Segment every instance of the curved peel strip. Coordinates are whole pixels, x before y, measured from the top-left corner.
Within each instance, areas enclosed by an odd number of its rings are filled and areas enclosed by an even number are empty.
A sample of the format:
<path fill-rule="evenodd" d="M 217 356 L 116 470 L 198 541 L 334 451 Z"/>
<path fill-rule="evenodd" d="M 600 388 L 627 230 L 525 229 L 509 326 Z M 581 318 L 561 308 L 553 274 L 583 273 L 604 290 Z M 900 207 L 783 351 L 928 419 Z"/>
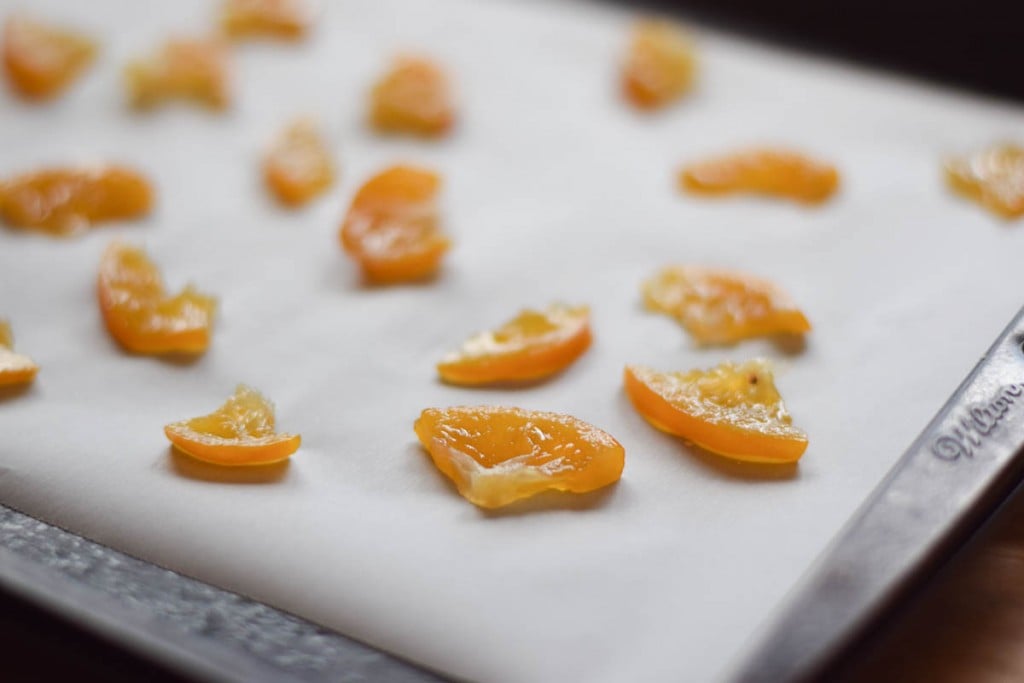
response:
<path fill-rule="evenodd" d="M 692 164 L 684 168 L 679 175 L 680 188 L 691 193 L 707 195 L 738 193 L 752 193 L 785 198 L 807 204 L 815 204 L 823 202 L 833 195 L 839 184 L 839 174 L 834 167 L 788 150 L 763 148 L 749 150 Z"/>
<path fill-rule="evenodd" d="M 627 99 L 636 107 L 642 109 L 655 109 L 663 107 L 678 99 L 690 90 L 695 77 L 696 67 L 695 51 L 691 40 L 682 29 L 667 21 L 648 20 L 637 23 L 633 30 L 631 42 L 621 75 L 622 89 Z"/>
<path fill-rule="evenodd" d="M 38 365 L 28 356 L 14 352 L 13 347 L 13 338 L 9 324 L 5 320 L 0 320 L 0 386 L 10 386 L 29 383 L 33 381 L 39 369 Z"/>
<path fill-rule="evenodd" d="M 285 129 L 272 146 L 265 159 L 263 168 L 265 182 L 279 201 L 288 206 L 297 206 L 307 203 L 327 190 L 334 181 L 334 167 L 325 142 L 315 124 L 307 120 L 298 120 Z"/>
<path fill-rule="evenodd" d="M 131 62 L 125 67 L 124 76 L 130 105 L 138 109 L 148 109 L 171 100 L 191 101 L 216 110 L 223 110 L 230 104 L 228 55 L 226 46 L 217 39 L 173 39 L 168 41 L 154 54 Z"/>
<path fill-rule="evenodd" d="M 430 60 L 422 57 L 404 56 L 396 59 L 386 74 L 377 82 L 371 93 L 370 122 L 377 131 L 384 133 L 404 133 L 425 137 L 438 137 L 448 133 L 455 121 L 453 98 L 447 78 L 441 68 Z"/>
<path fill-rule="evenodd" d="M 3 59 L 8 81 L 18 93 L 27 99 L 36 100 L 50 99 L 58 95 L 77 79 L 94 60 L 97 52 L 97 44 L 91 39 L 76 32 L 40 23 L 24 17 L 16 16 L 7 20 L 3 32 Z"/>
<path fill-rule="evenodd" d="M 1013 144 L 1001 144 L 984 150 L 965 158 L 949 160 L 945 167 L 946 180 L 950 187 L 961 195 L 973 200 L 992 212 L 1006 219 L 1024 217 L 1024 148 Z"/>
<path fill-rule="evenodd" d="M 296 41 L 304 38 L 312 22 L 312 15 L 304 0 L 225 0 L 221 14 L 221 27 L 225 34 L 233 39 L 260 38 L 270 38 L 291 41 Z"/>

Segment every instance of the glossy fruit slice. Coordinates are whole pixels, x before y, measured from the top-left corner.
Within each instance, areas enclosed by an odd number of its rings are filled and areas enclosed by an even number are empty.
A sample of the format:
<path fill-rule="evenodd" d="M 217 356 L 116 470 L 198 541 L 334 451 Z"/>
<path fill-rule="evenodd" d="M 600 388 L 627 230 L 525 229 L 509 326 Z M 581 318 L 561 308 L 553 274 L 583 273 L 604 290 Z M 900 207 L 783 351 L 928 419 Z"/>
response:
<path fill-rule="evenodd" d="M 312 20 L 312 15 L 304 0 L 224 0 L 221 16 L 221 26 L 225 34 L 235 39 L 252 38 L 271 38 L 287 40 L 299 40 L 305 36 Z"/>
<path fill-rule="evenodd" d="M 290 125 L 277 139 L 264 160 L 264 177 L 269 190 L 283 203 L 290 206 L 298 206 L 306 203 L 321 194 L 330 187 L 334 180 L 334 167 L 325 142 L 315 124 L 307 120 L 299 120 Z"/>
<path fill-rule="evenodd" d="M 670 22 L 649 20 L 637 23 L 633 29 L 631 42 L 621 75 L 623 91 L 628 100 L 638 108 L 647 109 L 656 109 L 671 103 L 689 91 L 695 78 L 696 60 L 693 43 L 683 30 Z"/>
<path fill-rule="evenodd" d="M 43 24 L 21 16 L 14 16 L 5 23 L 3 34 L 3 58 L 8 80 L 16 92 L 28 99 L 43 100 L 55 97 L 76 80 L 95 58 L 97 46 L 93 40 L 77 32 Z"/>
<path fill-rule="evenodd" d="M 637 411 L 651 424 L 662 431 L 682 437 L 714 453 L 745 461 L 771 463 L 788 463 L 797 461 L 807 448 L 807 436 L 795 427 L 775 386 L 772 374 L 764 360 L 753 360 L 740 364 L 724 363 L 709 371 L 669 372 L 663 373 L 639 366 L 627 366 L 624 375 L 625 389 Z"/>
<path fill-rule="evenodd" d="M 301 437 L 296 434 L 280 434 L 275 432 L 275 419 L 273 405 L 258 392 L 244 385 L 238 385 L 234 394 L 220 407 L 210 414 L 166 425 L 163 432 L 176 448 L 197 459 L 224 466 L 246 466 L 271 464 L 288 459 L 301 445 Z"/>
<path fill-rule="evenodd" d="M 1017 218 L 1024 215 L 1024 148 L 1013 144 L 1004 144 L 994 146 L 968 157 L 950 160 L 945 167 L 945 176 L 950 187 L 962 195 L 977 202 L 993 213 L 1008 219 Z"/>
<path fill-rule="evenodd" d="M 155 54 L 129 63 L 125 70 L 125 80 L 130 104 L 137 109 L 147 109 L 170 100 L 182 100 L 194 102 L 218 110 L 226 108 L 230 102 L 228 57 L 226 46 L 218 40 L 210 39 L 173 39 L 166 42 Z"/>
<path fill-rule="evenodd" d="M 506 407 L 454 407 L 443 410 L 425 409 L 414 425 L 417 436 L 439 470 L 452 480 L 462 496 L 479 507 L 496 508 L 547 490 L 556 490 L 580 493 L 598 489 L 619 480 L 624 464 L 624 449 L 616 440 L 606 433 L 578 419 L 565 415 Z"/>
<path fill-rule="evenodd" d="M 82 231 L 91 225 L 102 221 L 135 219 L 148 214 L 153 204 L 153 189 L 145 177 L 133 170 L 116 166 L 101 166 L 90 168 L 57 168 L 19 175 L 0 183 L 0 215 L 7 224 L 16 227 L 34 229 L 56 235 L 66 235 Z"/>
<path fill-rule="evenodd" d="M 708 195 L 738 193 L 755 193 L 791 199 L 801 203 L 812 204 L 823 202 L 835 192 L 839 183 L 839 175 L 834 167 L 791 151 L 776 149 L 761 148 L 748 150 L 689 165 L 682 170 L 679 177 L 680 187 L 690 193 Z"/>
<path fill-rule="evenodd" d="M 808 332 L 811 328 L 809 321 L 786 294 L 771 282 L 736 271 L 690 266 L 665 267 L 643 285 L 644 301 L 649 309 L 665 313 L 677 319 L 697 342 L 704 344 L 729 344 L 753 337 L 786 334 L 796 335 Z"/>
<path fill-rule="evenodd" d="M 14 352 L 13 347 L 13 338 L 9 324 L 5 320 L 0 320 L 0 386 L 10 386 L 29 383 L 34 379 L 40 367 L 32 359 L 27 356 Z"/>
<path fill-rule="evenodd" d="M 479 333 L 467 340 L 459 350 L 447 355 L 437 367 L 441 379 L 454 384 L 473 385 L 507 381 L 527 381 L 549 376 L 565 368 L 582 355 L 590 346 L 589 310 L 586 306 L 572 307 L 556 303 L 541 311 L 525 310 L 496 330 Z"/>
<path fill-rule="evenodd" d="M 446 77 L 440 67 L 427 58 L 406 56 L 396 59 L 389 70 L 374 87 L 371 94 L 370 121 L 376 130 L 387 133 L 406 133 L 426 137 L 439 137 L 450 130 L 455 120 L 453 97 Z"/>
<path fill-rule="evenodd" d="M 392 167 L 373 177 L 362 186 L 355 196 L 340 231 L 340 240 L 345 250 L 361 265 L 365 277 L 369 282 L 390 283 L 422 279 L 432 275 L 440 268 L 441 259 L 451 244 L 440 228 L 435 198 L 441 182 L 439 175 L 427 169 L 401 165 Z"/>
<path fill-rule="evenodd" d="M 145 354 L 182 353 L 203 353 L 208 347 L 216 300 L 200 293 L 188 286 L 179 294 L 171 296 L 166 293 L 158 268 L 141 249 L 117 241 L 108 247 L 102 257 L 98 280 L 98 300 L 103 317 L 110 334 L 128 351 Z"/>

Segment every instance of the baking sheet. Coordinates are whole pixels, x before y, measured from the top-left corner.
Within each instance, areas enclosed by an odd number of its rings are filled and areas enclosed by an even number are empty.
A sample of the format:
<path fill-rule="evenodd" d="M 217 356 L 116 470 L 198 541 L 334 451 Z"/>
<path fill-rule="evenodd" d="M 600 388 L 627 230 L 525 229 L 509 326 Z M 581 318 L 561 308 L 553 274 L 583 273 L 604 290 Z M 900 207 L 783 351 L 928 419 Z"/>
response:
<path fill-rule="evenodd" d="M 150 218 L 65 241 L 0 231 L 0 314 L 12 319 L 18 347 L 44 366 L 30 392 L 0 397 L 0 501 L 145 559 L 268 602 L 455 677 L 492 681 L 717 680 L 798 577 L 941 404 L 1021 303 L 1020 231 L 947 194 L 940 180 L 941 158 L 1022 133 L 1022 109 L 943 92 L 702 31 L 700 85 L 685 103 L 661 114 L 639 115 L 619 102 L 616 67 L 631 17 L 627 11 L 582 2 L 356 1 L 325 3 L 315 36 L 303 46 L 248 45 L 235 50 L 236 106 L 223 116 L 177 107 L 137 117 L 123 107 L 119 67 L 172 32 L 199 33 L 211 22 L 213 3 L 41 2 L 31 12 L 91 29 L 105 45 L 99 63 L 63 100 L 38 108 L 0 94 L 0 174 L 71 162 L 119 161 L 143 168 L 159 186 L 159 206 Z M 572 413 L 614 434 L 628 450 L 624 479 L 611 490 L 576 498 L 545 497 L 504 513 L 482 513 L 456 495 L 418 448 L 410 425 L 424 406 L 495 403 Z M 630 407 L 619 386 L 625 362 L 680 370 L 758 355 L 778 361 L 777 384 L 812 443 L 798 468 L 779 472 L 725 465 L 651 429 Z M 336 230 L 354 189 L 370 174 L 398 160 L 429 164 L 445 174 L 444 220 L 456 243 L 437 282 L 421 286 L 365 288 L 337 245 Z M 672 262 L 731 266 L 774 278 L 802 305 L 816 328 L 801 353 L 758 340 L 727 349 L 697 349 L 672 321 L 642 311 L 638 286 L 653 269 Z M 192 364 L 125 355 L 107 337 L 92 289 L 99 255 L 116 236 L 147 246 L 173 288 L 190 281 L 221 299 L 212 350 Z M 437 383 L 432 364 L 469 334 L 500 322 L 520 308 L 557 299 L 591 304 L 596 344 L 576 365 L 552 382 L 522 390 L 464 390 Z M 844 184 L 837 199 L 817 210 L 757 199 L 703 201 L 674 192 L 673 171 L 684 160 L 762 142 L 792 145 L 839 164 Z M 172 454 L 161 425 L 215 408 L 243 380 L 275 400 L 280 428 L 303 434 L 303 447 L 288 466 L 258 471 L 220 471 Z M 365 92 L 395 50 L 432 53 L 449 67 L 460 89 L 461 121 L 452 139 L 434 143 L 375 138 L 364 127 Z M 263 194 L 256 165 L 265 143 L 289 118 L 304 112 L 321 118 L 339 155 L 343 179 L 329 197 L 298 213 L 279 209 Z"/>

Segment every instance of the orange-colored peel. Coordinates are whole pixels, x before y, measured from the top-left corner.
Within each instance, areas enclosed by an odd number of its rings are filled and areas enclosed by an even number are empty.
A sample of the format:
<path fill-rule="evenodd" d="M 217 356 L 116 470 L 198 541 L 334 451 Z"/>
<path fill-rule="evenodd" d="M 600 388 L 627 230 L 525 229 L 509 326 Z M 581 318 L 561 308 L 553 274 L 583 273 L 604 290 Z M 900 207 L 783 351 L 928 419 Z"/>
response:
<path fill-rule="evenodd" d="M 225 0 L 221 14 L 221 27 L 225 34 L 234 39 L 259 38 L 269 38 L 293 41 L 302 39 L 306 34 L 311 24 L 312 16 L 308 6 L 304 0 Z"/>
<path fill-rule="evenodd" d="M 951 188 L 960 194 L 975 201 L 990 211 L 1006 219 L 1024 217 L 1024 148 L 1013 144 L 1003 144 L 991 147 L 968 157 L 950 160 L 945 167 L 946 180 Z"/>
<path fill-rule="evenodd" d="M 40 23 L 21 16 L 8 18 L 3 31 L 3 59 L 8 81 L 16 92 L 29 100 L 46 100 L 57 96 L 76 80 L 93 61 L 97 52 L 97 44 L 91 39 L 77 32 Z"/>
<path fill-rule="evenodd" d="M 5 320 L 0 320 L 0 386 L 11 386 L 29 383 L 33 381 L 39 369 L 38 365 L 28 356 L 14 352 L 13 347 L 13 338 L 9 324 Z"/>
<path fill-rule="evenodd" d="M 455 120 L 453 98 L 447 78 L 439 66 L 427 58 L 406 56 L 397 58 L 389 70 L 374 87 L 371 93 L 370 121 L 376 130 L 386 133 L 407 133 L 424 137 L 435 137 L 443 135 L 450 130 Z"/>
<path fill-rule="evenodd" d="M 130 104 L 137 109 L 148 109 L 171 100 L 182 100 L 197 103 L 216 110 L 225 109 L 230 103 L 228 53 L 225 45 L 217 39 L 173 39 L 168 41 L 155 54 L 130 62 L 125 69 L 125 81 Z"/>
<path fill-rule="evenodd" d="M 834 167 L 791 151 L 776 149 L 761 148 L 748 150 L 692 164 L 684 168 L 679 174 L 679 184 L 682 189 L 694 194 L 713 195 L 736 193 L 753 193 L 785 198 L 807 204 L 821 203 L 833 195 L 839 184 L 839 174 Z"/>
<path fill-rule="evenodd" d="M 627 100 L 640 109 L 658 109 L 673 102 L 689 91 L 695 78 L 696 66 L 695 51 L 691 40 L 683 30 L 668 21 L 640 21 L 633 29 L 631 42 L 621 75 L 622 88 Z"/>
<path fill-rule="evenodd" d="M 334 181 L 334 166 L 324 140 L 315 124 L 307 120 L 299 120 L 290 125 L 274 143 L 264 160 L 263 170 L 266 184 L 279 201 L 288 206 L 299 206 L 308 202 L 326 191 Z"/>

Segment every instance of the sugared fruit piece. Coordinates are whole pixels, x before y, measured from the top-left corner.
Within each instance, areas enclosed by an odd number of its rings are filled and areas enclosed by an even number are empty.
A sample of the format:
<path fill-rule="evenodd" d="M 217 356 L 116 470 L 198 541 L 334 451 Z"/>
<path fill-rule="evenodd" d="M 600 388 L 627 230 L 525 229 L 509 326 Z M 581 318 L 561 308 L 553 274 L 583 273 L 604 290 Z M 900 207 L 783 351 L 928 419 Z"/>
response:
<path fill-rule="evenodd" d="M 264 178 L 268 187 L 278 200 L 289 206 L 298 206 L 306 203 L 321 194 L 330 187 L 334 180 L 334 166 L 324 140 L 315 124 L 307 120 L 298 120 L 285 129 L 274 143 L 264 160 Z"/>
<path fill-rule="evenodd" d="M 695 78 L 696 60 L 693 43 L 683 30 L 670 22 L 648 20 L 639 22 L 633 29 L 631 41 L 621 75 L 623 92 L 630 102 L 640 109 L 657 109 L 673 102 L 689 91 Z"/>
<path fill-rule="evenodd" d="M 146 178 L 134 170 L 116 166 L 99 166 L 88 168 L 55 168 L 19 175 L 0 183 L 0 215 L 6 223 L 14 227 L 34 229 L 57 235 L 66 235 L 81 231 L 98 222 L 139 218 L 149 213 L 153 203 L 153 189 Z"/>
<path fill-rule="evenodd" d="M 696 341 L 703 344 L 731 344 L 747 338 L 776 335 L 801 335 L 811 330 L 810 322 L 785 293 L 771 282 L 736 271 L 690 266 L 665 267 L 643 285 L 644 300 L 648 309 L 665 313 L 677 319 Z"/>
<path fill-rule="evenodd" d="M 724 363 L 709 371 L 669 372 L 663 373 L 639 366 L 627 366 L 624 377 L 626 391 L 636 410 L 657 429 L 681 437 L 711 452 L 744 461 L 768 463 L 791 463 L 799 460 L 807 446 L 807 436 L 795 427 L 774 384 L 772 373 L 763 360 L 753 360 L 740 364 Z"/>
<path fill-rule="evenodd" d="M 30 383 L 35 377 L 39 369 L 38 365 L 28 356 L 14 352 L 13 347 L 13 337 L 8 323 L 0 319 L 0 386 L 10 386 Z"/>
<path fill-rule="evenodd" d="M 71 84 L 94 60 L 98 47 L 92 39 L 73 31 L 43 24 L 21 16 L 15 16 L 7 20 L 3 34 L 3 51 L 4 65 L 9 82 L 16 92 L 29 99 L 42 100 L 55 97 Z"/>
<path fill-rule="evenodd" d="M 583 493 L 609 485 L 620 478 L 624 464 L 624 449 L 616 440 L 606 433 L 578 419 L 565 415 L 506 407 L 456 407 L 443 410 L 425 409 L 414 425 L 417 436 L 439 470 L 453 481 L 460 494 L 472 503 L 484 508 L 496 508 L 547 490 Z"/>
<path fill-rule="evenodd" d="M 211 39 L 173 39 L 166 42 L 155 54 L 129 63 L 125 70 L 125 79 L 129 100 L 132 106 L 139 109 L 147 109 L 171 100 L 182 100 L 194 102 L 218 110 L 226 108 L 230 102 L 228 57 L 226 46 L 218 40 Z"/>
<path fill-rule="evenodd" d="M 219 408 L 210 414 L 166 425 L 163 432 L 176 448 L 197 459 L 222 466 L 248 466 L 273 464 L 287 459 L 300 447 L 301 437 L 296 434 L 280 434 L 275 432 L 274 406 L 258 392 L 244 385 L 239 385 L 232 396 Z"/>
<path fill-rule="evenodd" d="M 467 340 L 458 351 L 448 354 L 437 367 L 440 376 L 447 382 L 463 385 L 474 385 L 510 381 L 525 381 L 539 379 L 561 371 L 576 360 L 589 348 L 591 341 L 588 307 L 573 307 L 555 303 L 542 311 L 525 310 L 495 330 L 480 333 Z"/>
<path fill-rule="evenodd" d="M 102 257 L 98 280 L 98 299 L 103 318 L 110 333 L 126 350 L 143 354 L 185 353 L 192 354 L 204 352 L 208 348 L 216 300 L 198 292 L 189 286 L 177 295 L 167 295 L 159 270 L 141 249 L 117 241 L 108 247 Z"/>
<path fill-rule="evenodd" d="M 838 188 L 839 174 L 833 166 L 814 160 L 795 152 L 778 149 L 761 148 L 748 150 L 704 161 L 686 166 L 680 173 L 679 182 L 682 189 L 694 194 L 711 195 L 738 193 L 754 193 L 790 199 L 801 203 L 814 204 L 827 200 Z"/>
<path fill-rule="evenodd" d="M 224 0 L 221 16 L 221 26 L 225 34 L 234 39 L 255 38 L 270 38 L 286 40 L 299 40 L 306 35 L 312 20 L 312 15 L 305 0 Z"/>
<path fill-rule="evenodd" d="M 406 133 L 426 137 L 441 136 L 448 132 L 455 120 L 453 97 L 447 78 L 439 66 L 425 57 L 397 57 L 389 70 L 374 87 L 371 94 L 370 120 L 376 130 L 386 133 Z"/>
<path fill-rule="evenodd" d="M 438 174 L 422 168 L 400 165 L 388 169 L 373 177 L 362 186 L 355 196 L 340 231 L 340 240 L 345 250 L 361 265 L 365 279 L 378 283 L 390 283 L 423 279 L 433 275 L 440 266 L 443 255 L 449 247 L 449 241 L 440 229 L 436 197 L 441 182 Z"/>
<path fill-rule="evenodd" d="M 977 202 L 994 213 L 1008 219 L 1017 218 L 1024 215 L 1024 148 L 1013 144 L 1002 144 L 984 150 L 966 158 L 955 159 L 946 163 L 945 173 L 948 184 L 957 192 Z"/>

